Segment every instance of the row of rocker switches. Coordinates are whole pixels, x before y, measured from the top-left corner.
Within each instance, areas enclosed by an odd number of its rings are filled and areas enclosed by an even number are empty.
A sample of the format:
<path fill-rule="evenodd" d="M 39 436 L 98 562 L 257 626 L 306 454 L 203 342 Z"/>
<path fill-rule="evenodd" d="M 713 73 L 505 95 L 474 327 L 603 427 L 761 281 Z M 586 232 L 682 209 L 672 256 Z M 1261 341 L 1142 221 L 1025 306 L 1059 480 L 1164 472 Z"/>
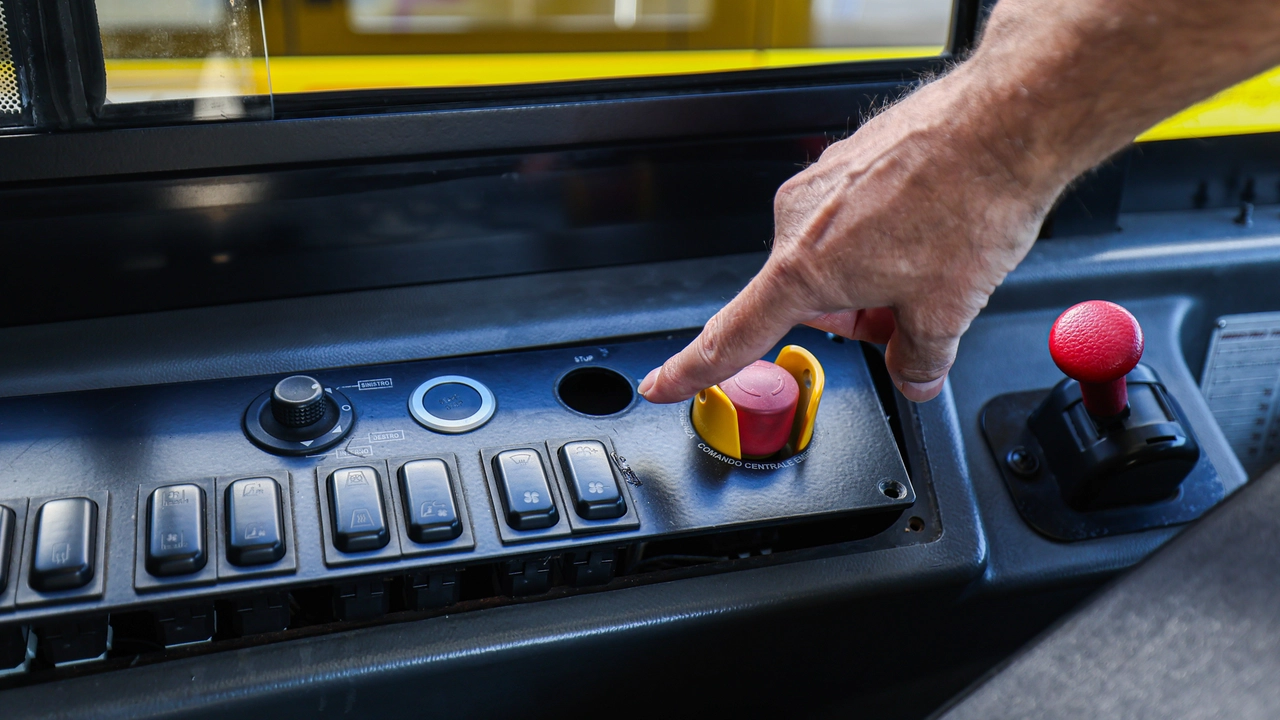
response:
<path fill-rule="evenodd" d="M 99 516 L 98 504 L 87 498 L 60 498 L 43 503 L 36 514 L 29 585 L 40 593 L 84 588 L 94 577 Z M 158 487 L 146 499 L 145 569 L 154 577 L 168 577 L 198 574 L 209 562 L 206 492 L 200 485 L 187 483 Z M 278 562 L 286 553 L 285 525 L 280 485 L 270 477 L 237 479 L 225 488 L 225 558 L 235 566 L 250 567 Z M 344 553 L 355 553 L 385 548 L 391 536 L 378 474 L 371 466 L 336 469 L 327 479 L 333 546 Z M 416 543 L 440 543 L 458 538 L 463 531 L 449 465 L 437 458 L 406 462 L 397 473 L 408 537 Z M 507 524 L 515 530 L 533 530 L 555 526 L 561 516 L 538 450 L 515 448 L 496 453 L 491 462 Z M 607 448 L 597 440 L 581 440 L 562 444 L 556 454 L 577 515 L 585 520 L 605 520 L 623 517 L 628 507 L 611 468 Z M 13 510 L 0 505 L 0 593 L 8 586 L 17 517 Z"/>
<path fill-rule="evenodd" d="M 40 593 L 81 589 L 93 580 L 96 569 L 99 505 L 89 498 L 62 498 L 45 502 L 36 513 L 28 584 Z M 188 483 L 158 487 L 146 497 L 145 569 L 156 578 L 196 575 L 206 567 L 210 557 L 206 490 L 198 484 Z M 249 567 L 279 562 L 287 552 L 281 486 L 270 477 L 237 479 L 225 488 L 225 559 L 236 566 Z M 378 474 L 371 466 L 338 469 L 326 478 L 334 547 L 343 553 L 357 553 L 385 548 L 391 536 Z M 437 458 L 406 462 L 397 473 L 408 537 L 418 544 L 439 543 L 457 539 L 463 532 L 449 465 Z M 553 527 L 560 520 L 550 483 L 537 450 L 514 448 L 495 454 L 492 468 L 499 487 L 507 524 L 518 531 Z M 566 442 L 556 454 L 578 516 L 589 521 L 623 517 L 628 507 L 611 469 L 607 448 L 597 440 Z M 13 509 L 0 505 L 0 593 L 9 585 L 17 519 Z"/>
<path fill-rule="evenodd" d="M 500 452 L 493 457 L 493 470 L 501 492 L 507 523 L 516 530 L 534 530 L 553 526 L 560 520 L 548 479 L 535 449 L 516 448 Z M 610 465 L 607 449 L 599 441 L 585 440 L 563 444 L 557 454 L 578 515 L 583 519 L 598 520 L 617 518 L 626 513 L 626 504 Z"/>
<path fill-rule="evenodd" d="M 197 573 L 206 566 L 210 554 L 206 539 L 206 498 L 204 489 L 194 484 L 181 484 L 156 488 L 147 499 L 146 569 L 152 576 L 165 577 Z M 286 551 L 280 484 L 270 478 L 244 478 L 231 483 L 226 489 L 226 558 L 236 566 L 252 566 L 272 563 L 281 559 Z"/>
<path fill-rule="evenodd" d="M 190 576 L 204 569 L 211 553 L 206 540 L 207 497 L 202 486 L 190 483 L 158 487 L 147 498 L 145 568 L 154 577 Z M 372 465 L 337 468 L 324 478 L 330 542 L 339 553 L 371 559 L 390 543 L 393 531 L 380 474 Z M 244 568 L 271 564 L 283 559 L 287 548 L 281 486 L 270 477 L 237 479 L 226 487 L 224 504 L 226 561 Z M 405 462 L 396 473 L 405 533 L 411 541 L 422 545 L 446 543 L 459 538 L 464 530 L 450 464 L 436 457 Z M 518 531 L 551 527 L 560 520 L 553 493 L 537 449 L 505 449 L 493 457 L 493 470 L 508 525 Z M 596 439 L 564 443 L 556 454 L 577 515 L 586 520 L 606 520 L 623 517 L 628 507 L 610 465 L 608 449 Z"/>
<path fill-rule="evenodd" d="M 402 554 L 454 551 L 470 548 L 470 541 L 463 537 L 466 519 L 458 500 L 456 466 L 440 458 L 412 459 L 392 469 L 392 484 L 384 484 L 379 470 L 373 464 L 325 469 L 320 489 L 326 536 L 326 562 L 332 565 L 390 559 Z M 633 530 L 639 520 L 628 516 L 627 499 L 612 468 L 609 449 L 599 440 L 575 440 L 552 448 L 549 456 L 535 446 L 517 446 L 482 452 L 491 479 L 495 506 L 506 527 L 499 530 L 503 543 L 526 542 L 578 532 Z M 576 515 L 572 528 L 557 505 L 560 496 L 545 460 L 553 456 Z M 405 537 L 414 547 L 392 543 L 396 529 L 388 512 L 399 512 Z M 398 502 L 387 502 L 387 493 L 398 494 Z"/>
<path fill-rule="evenodd" d="M 390 539 L 390 524 L 385 516 L 382 490 L 377 472 L 371 467 L 353 467 L 336 470 L 326 480 L 334 547 L 347 554 L 377 550 L 386 546 Z M 414 541 L 423 544 L 451 540 L 460 536 L 463 530 L 455 499 L 448 465 L 441 459 L 424 459 L 406 462 L 398 472 L 408 536 Z"/>

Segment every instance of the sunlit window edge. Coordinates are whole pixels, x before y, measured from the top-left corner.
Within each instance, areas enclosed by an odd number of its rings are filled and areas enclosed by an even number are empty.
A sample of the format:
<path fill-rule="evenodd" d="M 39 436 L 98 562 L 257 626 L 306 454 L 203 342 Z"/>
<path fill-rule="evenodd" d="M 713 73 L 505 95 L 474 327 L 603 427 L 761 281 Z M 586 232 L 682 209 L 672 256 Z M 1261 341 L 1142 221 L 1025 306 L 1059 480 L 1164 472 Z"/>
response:
<path fill-rule="evenodd" d="M 903 47 L 895 48 L 816 48 L 741 50 L 408 55 L 367 56 L 273 56 L 270 60 L 270 85 L 275 94 L 409 88 L 439 88 L 517 85 L 537 83 L 684 75 L 885 60 L 933 58 L 942 54 L 943 47 Z M 188 86 L 195 87 L 204 61 L 197 59 L 106 59 L 109 88 L 128 89 L 162 85 L 167 82 L 179 93 Z"/>
<path fill-rule="evenodd" d="M 814 48 L 739 50 L 478 54 L 381 56 L 276 56 L 270 60 L 270 86 L 276 94 L 408 88 L 474 87 L 684 75 L 898 59 L 937 58 L 944 50 L 939 47 L 903 47 L 899 48 Z M 1222 92 L 1162 122 L 1136 138 L 1141 142 L 1280 132 L 1280 67 Z M 119 90 L 169 88 L 173 96 L 197 95 L 205 59 L 110 59 L 105 62 L 110 87 Z M 267 65 L 258 58 L 253 62 L 254 86 L 267 88 Z"/>

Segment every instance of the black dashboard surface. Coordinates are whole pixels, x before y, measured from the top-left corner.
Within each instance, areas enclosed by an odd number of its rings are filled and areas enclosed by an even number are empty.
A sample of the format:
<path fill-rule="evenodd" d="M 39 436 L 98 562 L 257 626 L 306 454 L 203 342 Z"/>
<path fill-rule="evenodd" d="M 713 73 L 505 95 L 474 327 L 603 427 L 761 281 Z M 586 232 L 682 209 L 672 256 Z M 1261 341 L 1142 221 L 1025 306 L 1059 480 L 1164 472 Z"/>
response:
<path fill-rule="evenodd" d="M 777 562 L 745 561 L 737 571 L 572 596 L 551 595 L 482 611 L 442 615 L 190 656 L 58 681 L 64 715 L 124 716 L 313 709 L 369 716 L 405 707 L 404 686 L 419 688 L 443 709 L 484 714 L 522 708 L 521 683 L 558 683 L 561 675 L 606 666 L 614 677 L 646 673 L 669 689 L 694 692 L 706 682 L 768 682 L 782 676 L 811 701 L 802 703 L 707 692 L 689 708 L 736 711 L 841 708 L 821 689 L 859 668 L 860 696 L 889 717 L 927 711 L 901 700 L 912 680 L 841 645 L 861 641 L 867 649 L 934 646 L 936 663 L 920 675 L 949 695 L 985 669 L 959 660 L 983 635 L 996 646 L 997 627 L 1033 633 L 1105 578 L 1135 563 L 1177 533 L 1167 530 L 1062 545 L 1038 537 L 1011 510 L 977 436 L 976 411 L 989 395 L 1052 384 L 1056 376 L 1042 346 L 1046 326 L 1061 304 L 1100 293 L 1120 273 L 1135 279 L 1128 303 L 1148 328 L 1152 363 L 1180 397 L 1231 489 L 1244 480 L 1196 398 L 1192 353 L 1212 316 L 1271 301 L 1242 285 L 1280 265 L 1280 247 L 1270 224 L 1236 228 L 1225 211 L 1127 219 L 1125 234 L 1066 242 L 1043 241 L 1001 290 L 966 341 L 950 385 L 940 400 L 908 409 L 906 441 L 914 481 L 929 481 L 944 531 L 935 542 L 865 553 L 844 545 L 800 551 Z M 760 254 L 723 258 L 712 273 L 695 260 L 373 291 L 6 329 L 4 337 L 33 347 L 32 355 L 6 356 L 9 395 L 208 379 L 559 344 L 696 325 L 710 315 L 759 266 Z M 47 714 L 44 689 L 39 685 L 4 692 L 14 713 Z M 707 668 L 693 649 L 713 645 L 739 657 Z M 794 651 L 797 636 L 813 660 L 780 670 L 776 659 Z M 616 685 L 582 690 L 585 706 L 615 697 Z M 1203 240 L 1223 234 L 1242 245 L 1224 254 Z M 662 706 L 661 694 L 648 694 L 632 703 L 637 713 Z M 100 349 L 91 369 L 77 351 L 86 340 Z M 300 324 L 294 318 L 328 313 L 334 323 Z M 329 348 L 338 335 L 351 339 L 337 355 Z M 385 311 L 391 298 L 403 312 Z M 892 688 L 877 696 L 868 687 Z"/>
<path fill-rule="evenodd" d="M 339 444 L 301 457 L 272 457 L 249 442 L 240 426 L 248 405 L 279 378 L 251 378 L 13 399 L 0 402 L 0 415 L 23 419 L 0 432 L 0 464 L 6 466 L 0 496 L 19 499 L 38 487 L 42 496 L 73 497 L 83 493 L 111 494 L 98 503 L 107 529 L 105 565 L 98 563 L 94 597 L 19 594 L 5 621 L 30 622 L 59 613 L 126 608 L 236 592 L 249 582 L 255 591 L 382 572 L 395 573 L 614 543 L 629 544 L 698 533 L 908 508 L 916 499 L 857 343 L 833 343 L 817 330 L 797 330 L 783 342 L 808 346 L 827 368 L 826 391 L 809 448 L 779 463 L 733 461 L 710 452 L 685 419 L 686 404 L 664 406 L 632 401 L 619 411 L 596 416 L 577 413 L 556 400 L 556 379 L 581 368 L 607 369 L 635 379 L 683 346 L 688 334 L 538 351 L 315 371 L 314 376 L 354 408 L 355 423 L 333 428 Z M 214 476 L 221 488 L 237 478 L 274 477 L 291 503 L 284 515 L 289 565 L 265 574 L 225 564 L 218 539 L 218 580 L 157 587 L 133 560 L 145 550 L 134 539 L 147 514 L 145 499 L 151 488 Z M 456 456 L 455 489 L 469 516 L 470 545 L 435 548 L 395 537 L 382 555 L 333 553 L 328 543 L 326 479 L 335 469 L 372 467 L 380 477 L 395 477 L 395 459 Z M 543 532 L 508 530 L 486 458 L 501 447 L 531 448 L 559 470 L 554 441 L 605 438 L 636 475 L 624 488 L 630 511 L 616 522 L 582 521 L 571 509 L 568 488 L 550 487 L 564 518 Z M 465 434 L 439 434 L 415 424 L 406 407 L 413 387 L 440 376 L 475 378 L 493 390 L 499 408 L 490 422 Z M 206 492 L 217 511 L 216 533 L 221 536 L 228 506 L 210 487 Z M 897 533 L 902 543 L 924 540 L 928 533 Z M 398 511 L 387 513 L 393 530 L 404 523 Z"/>

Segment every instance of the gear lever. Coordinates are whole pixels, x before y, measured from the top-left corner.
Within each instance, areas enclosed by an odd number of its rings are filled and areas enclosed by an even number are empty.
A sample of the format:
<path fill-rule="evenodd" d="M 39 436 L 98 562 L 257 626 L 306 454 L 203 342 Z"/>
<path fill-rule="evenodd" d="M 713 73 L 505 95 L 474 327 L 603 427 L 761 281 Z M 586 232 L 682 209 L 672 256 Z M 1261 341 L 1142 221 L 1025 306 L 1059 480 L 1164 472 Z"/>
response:
<path fill-rule="evenodd" d="M 1028 418 L 1028 427 L 1041 446 L 1064 500 L 1077 511 L 1160 502 L 1176 496 L 1181 483 L 1199 461 L 1200 447 L 1154 371 L 1138 363 L 1144 348 L 1143 334 L 1137 320 L 1125 309 L 1111 302 L 1089 301 L 1069 308 L 1055 322 L 1048 342 L 1053 360 L 1069 379 L 1061 381 Z"/>
<path fill-rule="evenodd" d="M 1134 316 L 1117 304 L 1104 301 L 1088 301 L 1071 307 L 1060 316 L 1052 327 L 1049 338 L 1050 355 L 1063 374 L 1079 382 L 1084 406 L 1093 417 L 1100 419 L 1112 418 L 1123 413 L 1128 406 L 1126 375 L 1136 367 L 1144 351 L 1144 339 L 1141 328 Z"/>
<path fill-rule="evenodd" d="M 996 396 L 986 403 L 980 417 L 983 431 L 1014 505 L 1029 525 L 1052 539 L 1074 541 L 1173 525 L 1194 520 L 1223 497 L 1223 485 L 1212 462 L 1202 452 L 1186 414 L 1152 368 L 1141 363 L 1145 334 L 1132 314 L 1115 303 L 1091 300 L 1063 311 L 1049 332 L 1049 352 L 1057 367 L 1067 376 L 1049 390 L 1024 390 Z"/>

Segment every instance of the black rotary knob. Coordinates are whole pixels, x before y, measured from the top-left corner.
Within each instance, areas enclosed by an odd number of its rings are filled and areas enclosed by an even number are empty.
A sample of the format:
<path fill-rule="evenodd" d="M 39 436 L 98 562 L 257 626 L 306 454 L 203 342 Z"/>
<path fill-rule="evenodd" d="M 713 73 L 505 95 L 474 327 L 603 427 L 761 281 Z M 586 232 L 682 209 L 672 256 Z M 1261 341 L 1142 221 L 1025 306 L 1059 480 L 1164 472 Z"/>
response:
<path fill-rule="evenodd" d="M 271 394 L 270 403 L 272 415 L 279 424 L 291 428 L 300 428 L 314 424 L 323 418 L 327 409 L 326 398 L 321 384 L 315 379 L 308 376 L 298 375 L 288 377 L 277 383 Z"/>
<path fill-rule="evenodd" d="M 274 387 L 259 394 L 246 409 L 243 419 L 243 428 L 250 441 L 265 451 L 279 455 L 296 456 L 321 454 L 348 436 L 356 419 L 351 401 L 338 389 L 326 388 L 312 376 L 296 375 L 281 380 Z"/>

